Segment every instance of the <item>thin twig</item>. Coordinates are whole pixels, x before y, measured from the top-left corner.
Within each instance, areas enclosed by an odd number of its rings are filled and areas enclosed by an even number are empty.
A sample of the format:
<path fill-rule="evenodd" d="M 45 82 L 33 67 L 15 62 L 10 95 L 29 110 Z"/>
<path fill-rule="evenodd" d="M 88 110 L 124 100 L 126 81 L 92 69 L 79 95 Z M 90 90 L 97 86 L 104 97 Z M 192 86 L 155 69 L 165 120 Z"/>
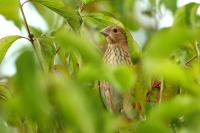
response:
<path fill-rule="evenodd" d="M 30 2 L 30 0 L 28 0 L 24 2 L 20 5 L 23 7 L 26 3 Z"/>
<path fill-rule="evenodd" d="M 26 40 L 30 41 L 31 40 L 27 37 L 22 36 L 22 38 L 26 39 Z"/>
<path fill-rule="evenodd" d="M 83 11 L 85 7 L 85 3 L 81 3 L 80 8 L 80 12 L 82 12 Z"/>
<path fill-rule="evenodd" d="M 185 63 L 185 65 L 187 65 L 199 56 L 196 55 L 194 56 Z"/>
<path fill-rule="evenodd" d="M 56 50 L 56 54 L 59 52 L 61 47 L 58 47 Z"/>
<path fill-rule="evenodd" d="M 159 99 L 158 103 L 161 103 L 162 98 L 163 94 L 164 84 L 164 78 L 162 76 L 161 81 L 160 90 L 159 94 L 160 92 L 159 96 L 160 94 Z"/>
<path fill-rule="evenodd" d="M 200 56 L 200 51 L 198 46 L 198 42 L 196 40 L 195 44 L 195 48 L 198 59 Z"/>
<path fill-rule="evenodd" d="M 24 12 L 22 6 L 20 2 L 20 0 L 19 1 L 20 11 L 21 11 L 23 19 L 24 19 L 25 26 L 27 30 L 29 39 L 33 46 L 35 49 L 35 47 L 33 43 L 34 39 L 33 41 L 33 34 L 31 34 L 30 29 L 27 22 Z"/>
<path fill-rule="evenodd" d="M 198 47 L 198 42 L 196 41 L 194 45 L 194 47 L 196 51 L 196 55 L 195 55 L 184 64 L 187 65 L 193 61 L 195 59 L 200 57 L 200 51 Z"/>
<path fill-rule="evenodd" d="M 20 10 L 22 14 L 24 21 L 26 29 L 28 33 L 28 38 L 26 37 L 22 37 L 30 41 L 34 49 L 35 53 L 38 58 L 39 63 L 42 69 L 44 70 L 43 67 L 42 62 L 40 60 L 38 53 L 34 44 L 34 38 L 33 40 L 34 37 L 32 33 L 31 34 L 30 29 L 28 25 L 27 20 L 25 16 L 25 14 L 23 10 L 23 7 L 22 6 L 27 2 L 29 1 L 24 2 L 23 5 L 21 4 L 20 0 L 19 0 L 19 4 Z"/>

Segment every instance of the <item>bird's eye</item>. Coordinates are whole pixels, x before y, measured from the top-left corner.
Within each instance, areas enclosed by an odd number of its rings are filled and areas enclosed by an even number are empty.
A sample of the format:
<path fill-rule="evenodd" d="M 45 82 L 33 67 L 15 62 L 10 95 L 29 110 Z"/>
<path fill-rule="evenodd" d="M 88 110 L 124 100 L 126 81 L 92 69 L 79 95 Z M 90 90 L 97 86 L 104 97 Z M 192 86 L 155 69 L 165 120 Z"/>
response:
<path fill-rule="evenodd" d="M 119 31 L 115 28 L 114 30 L 113 28 L 113 32 L 116 33 Z"/>

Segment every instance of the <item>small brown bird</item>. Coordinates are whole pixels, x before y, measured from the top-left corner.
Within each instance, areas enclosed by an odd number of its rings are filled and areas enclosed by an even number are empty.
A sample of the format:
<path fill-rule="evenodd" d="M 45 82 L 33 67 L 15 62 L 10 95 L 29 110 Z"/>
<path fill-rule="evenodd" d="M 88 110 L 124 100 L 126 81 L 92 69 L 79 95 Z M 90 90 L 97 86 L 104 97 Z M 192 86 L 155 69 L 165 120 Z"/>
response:
<path fill-rule="evenodd" d="M 122 64 L 127 64 L 131 65 L 132 63 L 130 55 L 128 49 L 128 43 L 126 34 L 124 29 L 118 26 L 109 26 L 102 30 L 101 32 L 106 38 L 108 45 L 107 43 L 107 48 L 104 54 L 104 56 L 103 61 L 108 64 L 114 66 L 116 66 Z M 115 89 L 106 81 L 100 81 L 99 83 L 100 93 L 106 107 L 106 108 L 112 112 L 124 112 L 124 94 L 121 93 Z"/>

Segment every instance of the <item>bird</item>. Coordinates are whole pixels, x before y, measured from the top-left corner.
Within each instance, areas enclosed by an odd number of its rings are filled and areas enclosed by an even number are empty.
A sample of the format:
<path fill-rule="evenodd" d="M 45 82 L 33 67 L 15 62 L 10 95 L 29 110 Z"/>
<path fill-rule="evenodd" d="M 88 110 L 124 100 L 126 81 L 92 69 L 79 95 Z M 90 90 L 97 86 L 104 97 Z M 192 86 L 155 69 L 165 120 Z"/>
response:
<path fill-rule="evenodd" d="M 107 44 L 107 47 L 104 53 L 103 57 L 103 61 L 104 63 L 112 66 L 116 66 L 124 64 L 127 65 L 132 65 L 131 57 L 129 52 L 128 45 L 128 41 L 125 29 L 119 26 L 109 26 L 101 30 L 101 35 L 102 34 L 105 36 Z M 123 113 L 124 111 L 125 106 L 124 101 L 126 101 L 127 98 L 127 94 L 125 99 L 125 94 L 120 92 L 115 88 L 107 81 L 100 81 L 99 84 L 99 91 L 102 99 L 105 106 L 109 111 L 119 113 Z M 130 95 L 128 96 L 129 98 L 130 96 Z M 130 105 L 131 107 L 131 102 Z"/>

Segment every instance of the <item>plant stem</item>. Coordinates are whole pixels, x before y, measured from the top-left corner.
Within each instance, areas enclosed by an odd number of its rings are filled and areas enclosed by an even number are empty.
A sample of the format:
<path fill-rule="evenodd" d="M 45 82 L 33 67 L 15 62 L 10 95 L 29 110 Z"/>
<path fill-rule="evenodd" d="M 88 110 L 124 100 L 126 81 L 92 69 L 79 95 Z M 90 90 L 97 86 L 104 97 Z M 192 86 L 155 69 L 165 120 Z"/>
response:
<path fill-rule="evenodd" d="M 200 51 L 198 46 L 198 42 L 196 40 L 195 44 L 195 48 L 198 59 L 200 56 Z"/>
<path fill-rule="evenodd" d="M 199 56 L 196 55 L 194 56 L 185 63 L 185 65 L 187 65 Z"/>
<path fill-rule="evenodd" d="M 158 103 L 160 104 L 162 99 L 164 86 L 164 78 L 162 77 L 160 81 L 161 81 L 160 88 L 160 93 L 159 91 L 160 95 Z"/>
<path fill-rule="evenodd" d="M 196 41 L 194 46 L 196 51 L 196 55 L 195 55 L 184 64 L 187 65 L 195 59 L 198 58 L 200 58 L 200 51 L 198 47 L 198 42 Z"/>
<path fill-rule="evenodd" d="M 33 34 L 31 34 L 30 29 L 28 25 L 27 20 L 24 13 L 22 6 L 22 3 L 21 5 L 20 0 L 19 1 L 20 10 L 22 14 L 22 16 L 24 20 L 25 26 L 27 30 L 29 39 L 32 44 L 35 50 L 35 47 L 33 41 L 34 41 L 33 38 Z M 23 4 L 24 4 L 24 3 L 23 2 Z"/>
<path fill-rule="evenodd" d="M 24 2 L 20 5 L 23 7 L 26 3 L 31 2 L 28 0 Z"/>
<path fill-rule="evenodd" d="M 22 16 L 24 20 L 25 26 L 28 33 L 28 38 L 24 37 L 24 38 L 29 40 L 31 43 L 34 49 L 36 55 L 38 59 L 38 61 L 42 69 L 45 70 L 43 68 L 43 64 L 40 60 L 37 50 L 34 43 L 34 38 L 33 40 L 34 37 L 32 33 L 31 34 L 30 29 L 28 25 L 27 20 L 24 13 L 23 9 L 23 5 L 28 2 L 30 1 L 23 2 L 25 3 L 21 4 L 20 0 L 19 0 L 19 4 L 20 10 L 22 14 Z"/>

